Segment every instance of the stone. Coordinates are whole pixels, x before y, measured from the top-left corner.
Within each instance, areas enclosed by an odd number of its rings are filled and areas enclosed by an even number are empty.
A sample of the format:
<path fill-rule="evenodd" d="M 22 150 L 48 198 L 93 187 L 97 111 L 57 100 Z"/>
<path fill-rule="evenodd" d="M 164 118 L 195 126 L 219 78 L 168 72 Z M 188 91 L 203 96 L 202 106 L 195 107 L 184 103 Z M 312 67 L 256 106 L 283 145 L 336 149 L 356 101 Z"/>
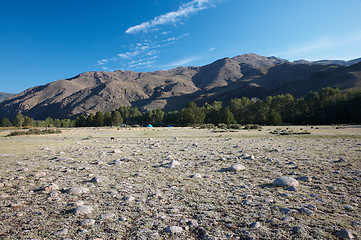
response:
<path fill-rule="evenodd" d="M 51 198 L 56 198 L 58 196 L 58 192 L 56 191 L 52 191 L 54 192 L 50 192 L 49 195 Z"/>
<path fill-rule="evenodd" d="M 314 215 L 314 212 L 311 210 L 307 208 L 301 207 L 303 208 L 300 208 L 299 212 L 303 214 L 307 214 L 305 215 L 310 216 Z"/>
<path fill-rule="evenodd" d="M 71 205 L 74 206 L 76 207 L 84 205 L 84 202 L 80 200 L 76 202 Z"/>
<path fill-rule="evenodd" d="M 272 182 L 272 185 L 278 187 L 298 187 L 299 185 L 298 181 L 295 179 L 291 177 L 280 177 L 278 178 Z"/>
<path fill-rule="evenodd" d="M 56 184 L 52 183 L 51 184 L 45 187 L 44 190 L 45 191 L 49 192 L 52 191 L 60 189 L 59 188 Z"/>
<path fill-rule="evenodd" d="M 295 218 L 291 216 L 285 216 L 285 217 L 281 219 L 281 221 L 286 222 L 290 222 L 295 220 Z"/>
<path fill-rule="evenodd" d="M 94 209 L 90 206 L 86 205 L 82 205 L 77 207 L 76 207 L 74 211 L 73 212 L 74 215 L 83 215 L 90 214 L 93 210 Z"/>
<path fill-rule="evenodd" d="M 261 226 L 260 222 L 256 222 L 252 223 L 250 227 L 256 229 L 256 228 L 260 228 Z"/>
<path fill-rule="evenodd" d="M 297 180 L 307 182 L 311 182 L 312 180 L 313 179 L 309 176 L 300 176 L 295 179 Z"/>
<path fill-rule="evenodd" d="M 196 228 L 200 225 L 198 223 L 195 219 L 191 219 L 186 222 L 186 223 L 189 227 Z"/>
<path fill-rule="evenodd" d="M 173 160 L 168 164 L 168 168 L 174 168 L 180 165 L 181 165 L 179 161 L 175 160 Z"/>
<path fill-rule="evenodd" d="M 122 152 L 118 149 L 114 149 L 111 153 L 120 153 Z"/>
<path fill-rule="evenodd" d="M 335 236 L 339 238 L 346 239 L 353 239 L 355 238 L 352 232 L 352 230 L 348 229 L 343 229 L 341 230 L 337 232 L 336 232 Z"/>
<path fill-rule="evenodd" d="M 175 234 L 183 232 L 183 228 L 178 226 L 168 226 L 165 230 L 165 232 L 172 233 L 170 234 Z"/>
<path fill-rule="evenodd" d="M 135 197 L 131 196 L 127 196 L 123 197 L 123 200 L 127 202 L 131 202 L 135 200 Z"/>
<path fill-rule="evenodd" d="M 292 187 L 289 187 L 285 190 L 292 191 L 297 191 L 297 188 L 294 186 L 290 186 Z"/>
<path fill-rule="evenodd" d="M 79 223 L 81 224 L 79 225 L 84 226 L 90 226 L 94 224 L 95 224 L 95 220 L 91 219 L 85 219 Z"/>
<path fill-rule="evenodd" d="M 100 217 L 100 219 L 104 220 L 114 218 L 115 216 L 115 214 L 113 213 L 104 213 L 106 214 L 101 214 Z"/>
<path fill-rule="evenodd" d="M 70 189 L 66 191 L 66 193 L 74 195 L 79 195 L 84 193 L 88 193 L 89 191 L 89 189 L 88 188 L 80 187 L 73 187 L 75 188 L 70 188 Z"/>
<path fill-rule="evenodd" d="M 235 172 L 241 171 L 246 169 L 246 167 L 244 165 L 240 164 L 236 164 L 232 166 L 227 170 Z"/>
<path fill-rule="evenodd" d="M 68 234 L 68 230 L 69 229 L 65 228 L 63 229 L 62 229 L 58 231 L 53 233 L 54 236 L 59 236 Z"/>
<path fill-rule="evenodd" d="M 103 182 L 103 178 L 99 177 L 94 177 L 90 180 L 91 181 L 89 182 L 96 183 L 98 184 Z"/>
<path fill-rule="evenodd" d="M 202 176 L 201 175 L 197 173 L 197 174 L 192 175 L 191 178 L 201 178 Z"/>

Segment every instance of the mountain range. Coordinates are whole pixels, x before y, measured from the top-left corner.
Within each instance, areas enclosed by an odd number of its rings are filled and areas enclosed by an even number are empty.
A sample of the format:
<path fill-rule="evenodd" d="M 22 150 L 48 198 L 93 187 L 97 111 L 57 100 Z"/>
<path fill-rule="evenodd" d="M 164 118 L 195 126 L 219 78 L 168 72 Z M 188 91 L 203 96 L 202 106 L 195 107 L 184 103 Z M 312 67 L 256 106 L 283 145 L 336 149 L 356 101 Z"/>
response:
<path fill-rule="evenodd" d="M 263 98 L 269 95 L 274 95 L 290 93 L 296 97 L 302 97 L 310 91 L 318 91 L 325 87 L 337 87 L 343 90 L 361 87 L 361 58 L 349 61 L 327 60 L 312 62 L 302 60 L 290 62 L 282 58 L 261 56 L 252 53 L 221 59 L 207 65 L 198 67 L 191 66 L 187 67 L 180 67 L 166 71 L 142 72 L 125 71 L 119 70 L 112 72 L 96 71 L 83 73 L 71 78 L 55 81 L 42 86 L 35 86 L 7 99 L 0 103 L 0 117 L 13 118 L 18 112 L 37 119 L 43 119 L 48 116 L 55 118 L 72 118 L 80 114 L 86 115 L 90 113 L 111 111 L 123 106 L 129 106 L 138 107 L 142 110 L 162 109 L 166 111 L 178 110 L 186 106 L 189 101 L 194 101 L 200 104 L 217 100 L 226 102 L 233 98 L 247 97 L 252 98 Z"/>

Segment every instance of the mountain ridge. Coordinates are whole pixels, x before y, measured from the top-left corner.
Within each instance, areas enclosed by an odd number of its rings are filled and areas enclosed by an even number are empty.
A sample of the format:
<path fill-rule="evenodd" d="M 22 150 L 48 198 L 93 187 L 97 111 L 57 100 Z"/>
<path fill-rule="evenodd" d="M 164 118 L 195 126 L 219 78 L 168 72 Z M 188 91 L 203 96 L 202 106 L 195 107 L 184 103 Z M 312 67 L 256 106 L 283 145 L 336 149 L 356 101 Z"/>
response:
<path fill-rule="evenodd" d="M 138 72 L 117 70 L 113 72 L 95 71 L 82 73 L 70 78 L 59 80 L 40 86 L 30 88 L 0 103 L 0 116 L 13 117 L 19 112 L 38 119 L 43 119 L 48 116 L 55 118 L 72 118 L 80 114 L 111 111 L 123 106 L 131 106 L 138 107 L 143 110 L 162 109 L 166 111 L 182 109 L 190 101 L 195 101 L 201 103 L 208 101 L 221 100 L 226 102 L 235 97 L 251 97 L 262 98 L 268 95 L 291 93 L 296 97 L 301 97 L 309 91 L 316 91 L 327 86 L 339 87 L 343 90 L 361 86 L 361 68 L 357 63 L 349 66 L 303 62 L 293 62 L 272 56 L 268 57 L 251 53 L 236 56 L 232 58 L 223 58 L 206 65 L 197 67 L 192 66 L 149 72 Z"/>

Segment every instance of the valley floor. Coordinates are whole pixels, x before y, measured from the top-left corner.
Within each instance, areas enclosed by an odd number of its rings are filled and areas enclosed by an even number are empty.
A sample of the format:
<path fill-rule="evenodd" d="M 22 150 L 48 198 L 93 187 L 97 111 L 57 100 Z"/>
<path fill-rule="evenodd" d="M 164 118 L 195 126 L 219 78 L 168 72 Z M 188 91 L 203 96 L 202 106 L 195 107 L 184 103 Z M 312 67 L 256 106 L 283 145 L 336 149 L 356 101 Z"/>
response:
<path fill-rule="evenodd" d="M 64 129 L 61 134 L 51 135 L 6 137 L 9 131 L 0 131 L 0 239 L 206 239 L 336 239 L 341 236 L 361 238 L 361 126 L 320 126 L 316 127 L 292 126 L 288 129 L 296 132 L 309 131 L 310 135 L 290 135 L 282 136 L 271 134 L 277 127 L 266 127 L 261 130 L 238 130 L 232 131 L 183 128 L 138 128 L 134 129 L 96 128 Z M 276 187 L 271 183 L 281 175 L 297 179 L 298 187 Z M 241 163 L 246 169 L 237 171 L 229 167 Z"/>

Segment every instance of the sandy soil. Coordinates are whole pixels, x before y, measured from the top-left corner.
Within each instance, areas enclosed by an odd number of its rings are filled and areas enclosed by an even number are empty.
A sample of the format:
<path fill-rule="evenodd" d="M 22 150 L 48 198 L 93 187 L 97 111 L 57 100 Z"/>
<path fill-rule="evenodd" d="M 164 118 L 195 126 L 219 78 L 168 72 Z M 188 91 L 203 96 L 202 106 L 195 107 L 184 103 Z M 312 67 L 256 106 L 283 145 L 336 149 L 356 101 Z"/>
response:
<path fill-rule="evenodd" d="M 146 128 L 128 129 L 106 128 L 68 129 L 55 135 L 6 137 L 9 131 L 0 131 L 0 239 L 7 239 L 308 239 L 361 238 L 361 126 L 321 126 L 315 127 L 293 126 L 288 128 L 295 131 L 310 131 L 311 135 L 298 135 L 282 136 L 270 134 L 276 127 L 265 127 L 261 130 L 242 130 L 230 131 L 184 128 Z M 271 183 L 276 179 L 284 176 L 296 179 L 297 185 L 278 187 Z M 231 167 L 239 163 L 246 168 L 238 171 Z"/>

